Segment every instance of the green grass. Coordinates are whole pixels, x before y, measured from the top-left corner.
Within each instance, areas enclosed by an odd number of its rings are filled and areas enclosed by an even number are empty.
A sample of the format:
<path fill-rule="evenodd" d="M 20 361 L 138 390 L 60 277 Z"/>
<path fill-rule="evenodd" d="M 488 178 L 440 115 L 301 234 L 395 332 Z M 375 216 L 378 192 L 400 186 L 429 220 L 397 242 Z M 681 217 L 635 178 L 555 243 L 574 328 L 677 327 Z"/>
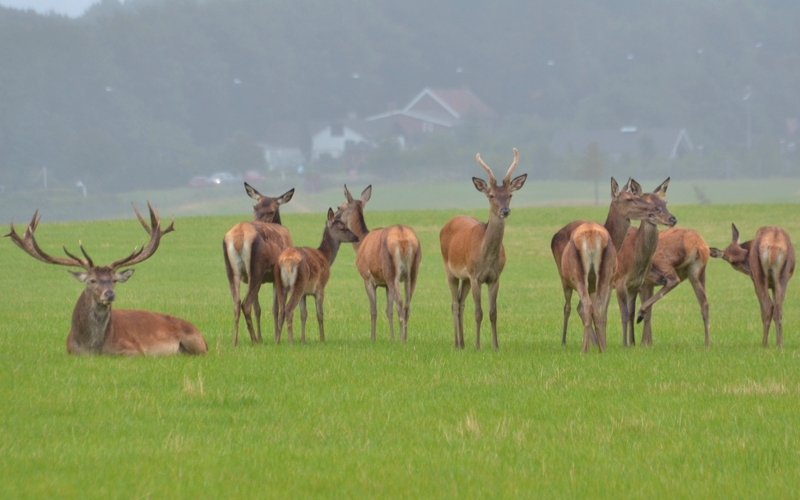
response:
<path fill-rule="evenodd" d="M 785 348 L 762 348 L 758 305 L 749 279 L 714 259 L 707 270 L 712 346 L 704 349 L 701 316 L 691 288 L 684 283 L 660 303 L 654 312 L 654 346 L 623 349 L 615 299 L 609 311 L 609 350 L 581 355 L 579 320 L 573 313 L 567 347 L 559 345 L 563 299 L 548 239 L 562 225 L 576 218 L 604 219 L 605 208 L 515 208 L 508 220 L 505 242 L 508 259 L 499 296 L 499 351 L 490 350 L 488 318 L 484 322 L 483 350 L 475 351 L 471 300 L 466 307 L 467 350 L 454 351 L 448 292 L 438 250 L 438 229 L 456 213 L 470 213 L 485 220 L 487 210 L 375 211 L 366 206 L 370 228 L 401 221 L 414 227 L 423 245 L 423 260 L 406 343 L 390 342 L 380 294 L 377 342 L 370 342 L 368 304 L 350 246 L 341 249 L 326 295 L 326 344 L 320 345 L 311 305 L 307 345 L 251 345 L 244 328 L 240 347 L 232 347 L 232 309 L 221 254 L 221 235 L 242 216 L 178 217 L 175 233 L 166 235 L 156 256 L 138 266 L 134 278 L 118 287 L 118 307 L 161 310 L 189 319 L 203 331 L 211 348 L 207 357 L 133 358 L 68 356 L 64 347 L 72 308 L 82 288 L 62 267 L 45 265 L 25 255 L 7 239 L 0 240 L 0 382 L 0 498 L 87 497 L 271 497 L 427 497 L 794 497 L 800 477 L 800 412 L 796 411 L 800 390 L 800 303 L 797 284 L 791 283 L 785 304 Z M 681 226 L 696 228 L 712 247 L 728 245 L 732 221 L 747 238 L 761 225 L 778 224 L 800 239 L 800 205 L 671 205 Z M 57 254 L 62 244 L 75 251 L 80 239 L 95 261 L 106 263 L 127 253 L 147 238 L 135 220 L 48 224 L 46 212 L 36 235 L 43 249 Z M 325 216 L 322 212 L 284 215 L 297 245 L 318 245 Z M 272 323 L 268 313 L 263 320 L 265 337 L 271 338 Z"/>

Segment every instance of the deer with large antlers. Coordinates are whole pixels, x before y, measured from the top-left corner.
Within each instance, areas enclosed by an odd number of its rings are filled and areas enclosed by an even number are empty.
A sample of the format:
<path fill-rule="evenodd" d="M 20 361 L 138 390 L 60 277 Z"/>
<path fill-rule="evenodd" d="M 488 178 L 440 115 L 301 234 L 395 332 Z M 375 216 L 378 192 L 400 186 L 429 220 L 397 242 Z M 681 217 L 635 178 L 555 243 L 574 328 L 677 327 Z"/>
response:
<path fill-rule="evenodd" d="M 639 228 L 630 228 L 622 246 L 617 253 L 617 266 L 614 281 L 622 324 L 622 344 L 626 346 L 635 344 L 634 323 L 636 298 L 639 291 L 650 271 L 652 261 L 658 245 L 659 237 L 658 224 L 665 225 L 672 227 L 677 223 L 677 219 L 667 210 L 665 196 L 670 179 L 668 178 L 651 193 L 642 194 L 642 198 L 654 205 L 654 210 L 649 213 L 649 217 L 641 220 Z"/>
<path fill-rule="evenodd" d="M 488 182 L 476 177 L 471 178 L 475 187 L 488 198 L 490 207 L 489 221 L 484 223 L 471 216 L 457 216 L 449 220 L 440 231 L 440 243 L 444 266 L 451 295 L 451 306 L 454 324 L 454 348 L 464 348 L 463 314 L 467 292 L 471 290 L 475 306 L 476 336 L 476 349 L 480 349 L 480 331 L 483 314 L 481 303 L 481 285 L 485 283 L 488 287 L 489 309 L 493 347 L 498 349 L 497 326 L 497 299 L 499 288 L 499 279 L 506 261 L 503 243 L 505 220 L 510 214 L 509 207 L 513 192 L 519 190 L 524 184 L 528 174 L 520 175 L 512 180 L 511 176 L 518 163 L 519 153 L 514 147 L 514 159 L 499 186 L 492 171 L 481 158 L 480 153 L 476 154 L 476 160 L 488 175 Z"/>
<path fill-rule="evenodd" d="M 112 309 L 115 294 L 114 290 L 116 283 L 128 281 L 135 269 L 119 270 L 144 261 L 153 255 L 159 246 L 161 236 L 174 230 L 173 222 L 162 231 L 158 214 L 148 203 L 150 214 L 150 226 L 146 223 L 134 205 L 133 207 L 140 222 L 150 236 L 149 242 L 126 257 L 115 261 L 106 266 L 95 265 L 81 244 L 80 248 L 83 258 L 77 256 L 64 249 L 67 257 L 55 257 L 44 252 L 37 243 L 34 234 L 40 220 L 37 210 L 21 238 L 17 233 L 12 222 L 10 232 L 4 236 L 10 237 L 15 244 L 31 256 L 46 263 L 83 268 L 83 271 L 69 273 L 86 285 L 73 310 L 70 330 L 67 339 L 67 351 L 71 354 L 95 353 L 99 354 L 158 355 L 179 353 L 202 354 L 207 353 L 207 343 L 198 329 L 187 321 L 169 315 L 140 310 Z"/>
<path fill-rule="evenodd" d="M 705 270 L 710 254 L 709 247 L 697 231 L 685 228 L 670 228 L 659 232 L 658 243 L 649 272 L 639 292 L 642 301 L 637 318 L 637 323 L 644 321 L 640 343 L 647 345 L 652 344 L 652 331 L 651 322 L 653 305 L 683 281 L 688 280 L 692 286 L 699 304 L 704 325 L 706 347 L 710 344 L 709 329 L 709 306 L 705 289 Z M 657 285 L 663 287 L 654 295 L 654 289 Z"/>
<path fill-rule="evenodd" d="M 401 340 L 406 341 L 411 302 L 415 288 L 422 254 L 419 240 L 411 227 L 399 224 L 383 228 L 367 229 L 364 217 L 364 207 L 371 197 L 372 186 L 365 187 L 359 199 L 354 199 L 345 184 L 344 191 L 346 200 L 338 208 L 337 215 L 360 240 L 353 243 L 356 254 L 356 267 L 363 280 L 370 303 L 371 329 L 371 339 L 376 340 L 377 305 L 376 290 L 379 286 L 386 288 L 387 305 L 386 312 L 390 329 L 390 336 L 394 341 L 393 305 L 397 310 Z M 404 294 L 400 295 L 400 283 L 404 283 Z"/>
<path fill-rule="evenodd" d="M 783 302 L 785 297 L 787 284 L 793 274 L 795 266 L 795 252 L 788 233 L 780 227 L 774 226 L 760 227 L 754 239 L 740 243 L 739 232 L 734 224 L 732 224 L 732 241 L 726 249 L 710 248 L 711 257 L 724 259 L 736 270 L 748 275 L 753 282 L 760 305 L 763 330 L 762 346 L 767 347 L 770 325 L 774 320 L 777 346 L 782 347 L 783 342 L 782 331 Z M 770 298 L 769 290 L 773 290 Z"/>
<path fill-rule="evenodd" d="M 307 315 L 306 296 L 314 295 L 320 339 L 321 343 L 325 341 L 323 305 L 326 285 L 330 277 L 330 269 L 337 255 L 341 242 L 357 242 L 358 238 L 341 219 L 335 216 L 333 210 L 329 208 L 321 242 L 318 248 L 304 247 L 289 247 L 283 250 L 276 261 L 275 282 L 279 306 L 279 333 L 282 329 L 285 321 L 287 325 L 289 343 L 293 343 L 293 318 L 295 309 L 299 304 L 301 315 L 301 342 L 305 344 L 305 328 Z M 280 332 L 277 341 L 280 342 Z"/>
<path fill-rule="evenodd" d="M 262 195 L 249 184 L 244 183 L 247 194 L 256 201 L 253 221 L 236 223 L 225 235 L 223 241 L 223 253 L 230 290 L 234 305 L 234 345 L 238 345 L 239 323 L 241 313 L 243 312 L 252 343 L 262 343 L 261 324 L 261 309 L 258 296 L 262 283 L 274 283 L 273 268 L 281 251 L 293 244 L 288 230 L 281 225 L 279 206 L 290 201 L 294 193 L 294 188 L 275 198 Z M 278 340 L 278 304 L 277 295 L 273 286 L 273 304 L 272 308 L 275 340 Z M 248 285 L 247 291 L 243 299 L 240 292 L 241 282 Z M 257 330 L 253 329 L 251 309 L 255 311 Z"/>
<path fill-rule="evenodd" d="M 615 253 L 621 248 L 632 220 L 642 220 L 649 217 L 654 208 L 653 204 L 642 198 L 642 187 L 634 180 L 629 178 L 625 185 L 621 189 L 616 181 L 612 176 L 611 181 L 611 201 L 607 217 L 603 226 L 612 241 Z M 567 224 L 555 233 L 551 241 L 551 249 L 562 283 L 562 289 L 565 297 L 564 314 L 562 333 L 562 345 L 566 345 L 566 338 L 568 323 L 571 312 L 571 298 L 574 287 L 570 286 L 570 278 L 562 274 L 562 261 L 565 251 L 570 244 L 574 231 L 588 221 L 578 220 Z M 579 314 L 583 304 L 579 302 L 578 307 Z"/>

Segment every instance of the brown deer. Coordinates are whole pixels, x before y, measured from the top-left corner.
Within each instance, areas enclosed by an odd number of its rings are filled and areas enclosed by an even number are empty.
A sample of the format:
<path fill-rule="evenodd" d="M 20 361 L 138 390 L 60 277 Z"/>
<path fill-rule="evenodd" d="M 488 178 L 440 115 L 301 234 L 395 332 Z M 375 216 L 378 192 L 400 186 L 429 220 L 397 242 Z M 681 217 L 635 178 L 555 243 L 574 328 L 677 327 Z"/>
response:
<path fill-rule="evenodd" d="M 783 302 L 785 297 L 787 284 L 793 274 L 795 266 L 795 252 L 788 233 L 777 226 L 763 226 L 757 231 L 755 239 L 740 243 L 737 227 L 732 224 L 732 243 L 725 249 L 710 248 L 710 256 L 716 258 L 721 258 L 730 263 L 734 269 L 750 276 L 754 284 L 756 294 L 760 303 L 763 329 L 762 346 L 767 347 L 771 321 L 775 323 L 777 347 L 782 347 L 783 342 L 782 333 Z M 772 298 L 768 291 L 772 289 Z"/>
<path fill-rule="evenodd" d="M 659 239 L 658 223 L 672 227 L 677 223 L 677 219 L 667 210 L 665 198 L 670 179 L 668 178 L 651 193 L 643 193 L 642 198 L 653 204 L 654 210 L 649 213 L 649 217 L 641 220 L 639 228 L 629 228 L 622 246 L 617 253 L 617 267 L 614 279 L 614 286 L 616 290 L 622 325 L 622 345 L 626 346 L 635 344 L 634 327 L 635 304 L 639 290 L 649 273 L 652 261 L 658 245 Z"/>
<path fill-rule="evenodd" d="M 370 303 L 371 327 L 371 339 L 375 341 L 377 316 L 376 287 L 386 287 L 387 305 L 386 314 L 389 322 L 390 336 L 394 341 L 393 305 L 396 305 L 398 316 L 401 340 L 406 341 L 410 309 L 410 304 L 415 288 L 422 254 L 419 240 L 411 227 L 398 224 L 383 228 L 367 229 L 364 217 L 364 207 L 371 197 L 372 185 L 365 188 L 359 200 L 354 199 L 345 185 L 344 192 L 346 200 L 338 208 L 337 215 L 360 240 L 353 243 L 356 254 L 356 267 L 363 280 Z M 400 294 L 400 282 L 404 282 L 404 298 Z"/>
<path fill-rule="evenodd" d="M 207 354 L 207 343 L 198 329 L 188 321 L 165 314 L 140 310 L 112 309 L 115 294 L 114 290 L 116 283 L 128 281 L 135 269 L 118 270 L 140 263 L 153 255 L 159 246 L 161 236 L 174 230 L 173 222 L 162 232 L 159 214 L 148 204 L 150 215 L 150 227 L 144 220 L 137 209 L 133 207 L 140 222 L 150 236 L 149 242 L 126 257 L 115 261 L 106 266 L 95 265 L 81 244 L 80 248 L 83 258 L 77 257 L 64 248 L 67 257 L 55 257 L 44 252 L 37 244 L 34 234 L 40 220 L 37 210 L 22 237 L 17 234 L 12 223 L 10 233 L 5 235 L 24 251 L 36 259 L 46 263 L 83 268 L 80 272 L 70 272 L 75 278 L 86 285 L 73 310 L 70 330 L 67 339 L 67 351 L 71 354 L 134 354 L 161 355 L 180 353 Z"/>
<path fill-rule="evenodd" d="M 258 296 L 262 283 L 274 283 L 273 268 L 281 251 L 292 244 L 291 238 L 287 229 L 281 226 L 279 206 L 290 201 L 294 193 L 294 188 L 275 198 L 264 196 L 248 184 L 244 183 L 247 194 L 255 200 L 253 221 L 236 223 L 226 234 L 223 240 L 223 251 L 227 275 L 234 306 L 234 345 L 238 345 L 239 321 L 243 310 L 252 343 L 262 343 L 261 324 L 261 309 Z M 273 305 L 272 309 L 275 335 L 276 340 L 278 335 L 278 306 L 277 297 L 273 288 Z M 257 326 L 257 335 L 252 326 L 251 308 L 255 311 Z M 241 283 L 248 284 L 247 294 L 241 299 L 240 288 Z"/>
<path fill-rule="evenodd" d="M 492 333 L 493 348 L 498 349 L 497 328 L 497 297 L 499 289 L 499 279 L 506 261 L 503 240 L 506 219 L 510 214 L 509 207 L 513 192 L 519 190 L 524 184 L 528 174 L 523 174 L 511 180 L 511 176 L 518 163 L 518 150 L 514 148 L 514 160 L 499 186 L 492 171 L 482 160 L 480 154 L 476 154 L 477 163 L 488 173 L 488 182 L 476 177 L 472 178 L 474 186 L 488 198 L 490 207 L 489 222 L 483 223 L 471 216 L 457 216 L 449 220 L 440 231 L 440 243 L 444 266 L 451 295 L 451 306 L 454 324 L 454 348 L 464 348 L 463 314 L 468 288 L 471 289 L 475 307 L 476 335 L 476 349 L 480 349 L 480 330 L 483 314 L 481 303 L 481 285 L 485 283 L 488 287 L 489 311 Z"/>
<path fill-rule="evenodd" d="M 607 217 L 604 226 L 610 237 L 616 252 L 622 245 L 632 220 L 640 220 L 648 218 L 654 206 L 642 197 L 642 187 L 634 180 L 629 178 L 625 185 L 620 189 L 616 180 L 612 176 L 611 181 L 611 201 Z M 578 227 L 588 221 L 578 220 L 568 224 L 555 233 L 551 241 L 551 250 L 560 275 L 562 268 L 561 261 L 565 250 L 571 242 L 573 233 Z M 569 318 L 571 311 L 571 296 L 573 288 L 565 280 L 564 276 L 561 276 L 563 293 L 565 297 L 564 316 L 562 332 L 562 345 L 566 345 L 566 336 Z M 582 305 L 579 301 L 578 307 L 579 313 Z"/>
<path fill-rule="evenodd" d="M 323 306 L 325 287 L 330 277 L 330 270 L 342 242 L 357 242 L 358 238 L 340 218 L 336 218 L 333 211 L 329 208 L 321 242 L 318 248 L 304 247 L 289 247 L 283 250 L 277 259 L 277 268 L 274 272 L 279 306 L 279 333 L 277 341 L 280 342 L 280 333 L 286 320 L 289 342 L 293 344 L 293 321 L 294 311 L 299 303 L 301 315 L 301 342 L 305 344 L 305 328 L 307 315 L 306 296 L 314 295 L 319 329 L 320 341 L 325 342 L 323 321 L 324 317 Z"/>
<path fill-rule="evenodd" d="M 565 331 L 572 290 L 577 291 L 580 300 L 578 308 L 584 327 L 582 352 L 588 352 L 591 342 L 594 338 L 601 353 L 606 350 L 606 330 L 608 305 L 611 293 L 611 286 L 616 268 L 616 250 L 610 235 L 604 226 L 593 222 L 584 222 L 576 227 L 570 234 L 570 239 L 559 262 L 560 266 L 559 270 L 566 300 L 565 313 Z"/>
<path fill-rule="evenodd" d="M 660 232 L 657 246 L 650 270 L 639 292 L 642 302 L 637 317 L 637 323 L 644 322 L 640 343 L 647 345 L 652 344 L 651 316 L 653 304 L 685 280 L 689 280 L 700 306 L 704 327 L 706 347 L 710 344 L 709 329 L 709 306 L 705 289 L 705 271 L 710 253 L 709 247 L 697 231 L 685 228 L 670 228 Z M 662 286 L 661 290 L 654 294 L 655 286 Z"/>

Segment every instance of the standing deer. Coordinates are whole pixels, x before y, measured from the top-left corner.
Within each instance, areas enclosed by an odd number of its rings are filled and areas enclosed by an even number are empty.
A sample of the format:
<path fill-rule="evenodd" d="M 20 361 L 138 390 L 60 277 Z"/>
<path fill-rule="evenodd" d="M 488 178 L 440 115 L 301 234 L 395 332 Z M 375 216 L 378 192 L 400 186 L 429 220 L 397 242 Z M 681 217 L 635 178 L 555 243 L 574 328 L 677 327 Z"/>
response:
<path fill-rule="evenodd" d="M 640 220 L 648 218 L 650 213 L 654 207 L 651 203 L 641 197 L 642 193 L 641 186 L 634 180 L 629 178 L 621 190 L 616 180 L 612 176 L 611 181 L 611 201 L 607 217 L 604 226 L 610 237 L 616 253 L 622 245 L 632 220 Z M 571 310 L 571 298 L 573 289 L 561 274 L 564 251 L 569 246 L 574 230 L 588 221 L 578 220 L 568 224 L 555 233 L 551 241 L 551 250 L 562 281 L 562 287 L 565 298 L 563 327 L 562 332 L 562 345 L 566 345 L 566 336 L 568 323 Z M 578 307 L 579 313 L 582 305 L 579 301 Z"/>
<path fill-rule="evenodd" d="M 239 321 L 241 312 L 243 311 L 252 343 L 262 343 L 261 324 L 261 309 L 258 296 L 262 283 L 274 283 L 273 267 L 281 250 L 293 244 L 288 230 L 281 225 L 279 206 L 290 201 L 294 193 L 294 188 L 278 197 L 273 198 L 262 195 L 248 184 L 244 183 L 247 194 L 255 200 L 253 221 L 236 223 L 226 234 L 223 240 L 223 251 L 227 275 L 234 306 L 235 329 L 234 334 L 234 345 L 238 345 Z M 273 288 L 273 316 L 275 339 L 278 335 L 278 306 L 277 297 Z M 257 336 L 253 328 L 251 316 L 251 306 L 256 312 Z M 243 300 L 240 293 L 240 283 L 248 284 L 247 292 Z"/>
<path fill-rule="evenodd" d="M 668 178 L 651 193 L 642 194 L 642 198 L 654 205 L 655 209 L 649 213 L 649 218 L 641 220 L 639 228 L 630 228 L 622 246 L 617 253 L 617 267 L 614 279 L 614 286 L 616 290 L 622 325 L 622 345 L 626 346 L 635 344 L 634 325 L 634 319 L 636 298 L 640 289 L 649 273 L 652 261 L 658 245 L 659 237 L 658 224 L 666 225 L 672 227 L 677 223 L 677 219 L 667 210 L 665 196 L 670 179 Z"/>
<path fill-rule="evenodd" d="M 372 185 L 365 188 L 359 200 L 354 199 L 345 184 L 344 191 L 346 200 L 338 208 L 337 215 L 360 240 L 353 243 L 356 254 L 356 267 L 363 280 L 370 303 L 371 327 L 371 339 L 375 341 L 377 316 L 376 287 L 386 287 L 387 304 L 386 313 L 389 322 L 390 336 L 394 341 L 393 305 L 396 305 L 399 323 L 401 340 L 406 341 L 410 309 L 410 303 L 415 289 L 421 258 L 421 248 L 418 238 L 411 227 L 398 224 L 383 228 L 367 229 L 364 217 L 364 207 L 371 197 Z M 400 294 L 400 282 L 404 282 L 404 299 Z"/>
<path fill-rule="evenodd" d="M 493 348 L 498 349 L 497 328 L 497 297 L 499 289 L 499 279 L 506 261 L 503 243 L 505 220 L 510 214 L 509 207 L 513 192 L 519 190 L 524 184 L 528 174 L 523 174 L 511 180 L 511 176 L 518 163 L 518 150 L 514 148 L 514 160 L 499 186 L 492 171 L 482 160 L 480 154 L 476 154 L 477 163 L 488 173 L 488 183 L 477 177 L 472 177 L 473 185 L 489 199 L 490 215 L 487 224 L 469 216 L 457 216 L 449 220 L 440 231 L 440 243 L 444 266 L 451 295 L 451 306 L 454 324 L 454 348 L 464 348 L 463 314 L 468 286 L 472 292 L 475 308 L 476 334 L 476 349 L 480 349 L 480 330 L 483 314 L 481 303 L 481 285 L 485 283 L 488 287 L 489 315 L 492 331 Z"/>
<path fill-rule="evenodd" d="M 737 227 L 732 224 L 732 243 L 725 249 L 710 248 L 710 256 L 716 258 L 721 258 L 730 263 L 734 269 L 750 276 L 754 284 L 756 294 L 760 303 L 763 329 L 762 346 L 767 347 L 770 324 L 774 320 L 776 332 L 776 340 L 778 347 L 783 347 L 782 328 L 783 302 L 786 294 L 786 287 L 795 269 L 795 252 L 788 233 L 777 226 L 763 226 L 757 231 L 755 239 L 740 243 Z M 768 290 L 773 290 L 771 298 Z"/>
<path fill-rule="evenodd" d="M 689 279 L 700 306 L 704 327 L 706 347 L 710 344 L 709 329 L 709 306 L 705 289 L 705 271 L 710 253 L 709 247 L 697 231 L 684 228 L 669 228 L 659 233 L 658 245 L 654 254 L 650 270 L 640 290 L 642 303 L 637 318 L 637 323 L 644 321 L 640 343 L 647 345 L 652 344 L 651 316 L 652 318 L 652 305 L 685 280 Z M 653 293 L 655 286 L 662 286 L 658 293 Z"/>
<path fill-rule="evenodd" d="M 134 269 L 118 270 L 139 263 L 153 256 L 159 245 L 161 236 L 174 230 L 173 222 L 162 232 L 159 214 L 148 204 L 151 225 L 147 225 L 135 206 L 133 207 L 140 222 L 150 236 L 149 242 L 126 257 L 115 261 L 106 266 L 96 266 L 81 244 L 80 248 L 83 258 L 77 257 L 64 248 L 67 257 L 55 257 L 44 252 L 37 244 L 34 234 L 40 219 L 37 209 L 22 238 L 17 234 L 12 223 L 10 233 L 5 235 L 24 251 L 36 259 L 46 263 L 83 268 L 80 272 L 70 272 L 76 279 L 87 284 L 73 310 L 70 330 L 67 339 L 67 351 L 71 354 L 134 354 L 161 355 L 180 353 L 207 354 L 207 343 L 198 329 L 187 321 L 169 315 L 140 310 L 112 309 L 115 294 L 114 289 L 117 282 L 125 282 L 134 274 Z"/>
<path fill-rule="evenodd" d="M 321 343 L 325 341 L 323 322 L 324 318 L 323 305 L 325 288 L 330 276 L 330 270 L 342 242 L 357 242 L 358 238 L 340 219 L 335 217 L 333 211 L 329 208 L 321 242 L 318 248 L 304 247 L 289 247 L 283 250 L 277 259 L 277 269 L 274 273 L 279 306 L 279 333 L 276 341 L 280 342 L 280 333 L 286 320 L 289 342 L 293 344 L 293 318 L 295 308 L 300 304 L 301 320 L 301 342 L 305 344 L 305 328 L 307 315 L 306 300 L 307 295 L 314 295 Z"/>

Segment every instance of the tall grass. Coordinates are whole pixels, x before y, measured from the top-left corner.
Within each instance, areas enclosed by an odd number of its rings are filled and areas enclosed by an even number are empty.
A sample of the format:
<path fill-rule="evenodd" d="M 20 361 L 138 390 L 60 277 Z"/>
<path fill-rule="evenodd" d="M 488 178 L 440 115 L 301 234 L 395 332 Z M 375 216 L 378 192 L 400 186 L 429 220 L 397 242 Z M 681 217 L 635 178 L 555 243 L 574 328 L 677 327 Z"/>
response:
<path fill-rule="evenodd" d="M 581 330 L 574 313 L 565 348 L 560 345 L 563 298 L 548 239 L 563 224 L 577 218 L 603 220 L 605 208 L 512 208 L 504 239 L 509 260 L 500 282 L 499 349 L 475 351 L 471 300 L 465 315 L 467 350 L 453 350 L 449 296 L 438 249 L 438 230 L 455 213 L 470 213 L 485 221 L 486 210 L 373 211 L 367 205 L 366 220 L 371 228 L 401 221 L 414 227 L 424 247 L 420 279 L 412 305 L 408 343 L 391 342 L 380 296 L 377 342 L 370 342 L 368 303 L 349 245 L 339 253 L 326 294 L 326 344 L 319 344 L 314 320 L 309 321 L 308 345 L 272 344 L 272 321 L 265 306 L 263 345 L 232 346 L 232 307 L 220 251 L 222 235 L 240 216 L 180 218 L 153 258 L 137 266 L 135 277 L 117 287 L 117 307 L 159 310 L 189 319 L 203 331 L 211 347 L 207 357 L 131 358 L 66 355 L 65 342 L 72 307 L 83 287 L 61 268 L 36 261 L 0 239 L 0 353 L 0 497 L 480 497 L 546 496 L 553 497 L 795 497 L 800 474 L 799 437 L 800 356 L 798 287 L 790 281 L 785 307 L 785 347 L 761 349 L 760 317 L 751 282 L 722 261 L 711 260 L 707 272 L 712 346 L 704 349 L 701 315 L 690 286 L 683 284 L 658 304 L 654 313 L 654 346 L 623 349 L 615 299 L 609 311 L 609 351 L 580 355 Z M 670 207 L 682 226 L 696 228 L 711 246 L 726 246 L 733 221 L 746 238 L 764 224 L 779 224 L 798 240 L 800 229 L 797 204 Z M 47 224 L 47 212 L 36 236 L 45 251 L 57 254 L 62 243 L 75 250 L 80 239 L 95 260 L 104 263 L 126 254 L 147 238 L 136 220 Z M 296 244 L 316 246 L 321 238 L 324 213 L 284 215 Z M 261 303 L 270 304 L 270 289 L 263 290 Z"/>

